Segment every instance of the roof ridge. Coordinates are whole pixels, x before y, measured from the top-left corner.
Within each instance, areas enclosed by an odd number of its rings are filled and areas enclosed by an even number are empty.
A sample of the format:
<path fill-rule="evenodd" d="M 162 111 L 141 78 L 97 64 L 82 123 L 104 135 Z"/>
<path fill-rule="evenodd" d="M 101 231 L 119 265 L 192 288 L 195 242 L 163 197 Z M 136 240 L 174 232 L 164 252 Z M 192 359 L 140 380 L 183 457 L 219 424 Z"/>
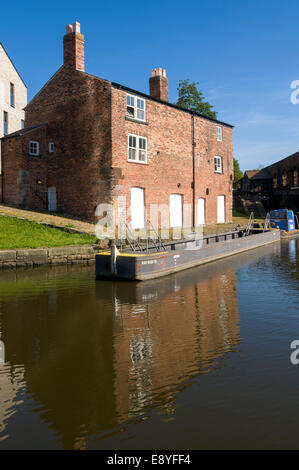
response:
<path fill-rule="evenodd" d="M 3 49 L 5 53 L 15 70 L 22 82 L 26 88 L 27 90 L 27 86 L 24 81 L 13 62 L 11 58 L 7 52 L 2 42 L 0 40 L 0 45 Z"/>

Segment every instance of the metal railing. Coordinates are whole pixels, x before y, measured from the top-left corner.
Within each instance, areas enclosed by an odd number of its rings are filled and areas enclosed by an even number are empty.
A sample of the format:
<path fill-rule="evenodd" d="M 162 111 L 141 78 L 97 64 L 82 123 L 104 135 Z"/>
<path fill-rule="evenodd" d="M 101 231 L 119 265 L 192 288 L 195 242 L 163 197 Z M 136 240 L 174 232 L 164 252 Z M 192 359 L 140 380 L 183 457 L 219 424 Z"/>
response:
<path fill-rule="evenodd" d="M 253 229 L 253 225 L 255 221 L 254 216 L 254 212 L 251 212 L 249 220 L 245 231 L 245 235 L 247 236 L 251 233 Z"/>

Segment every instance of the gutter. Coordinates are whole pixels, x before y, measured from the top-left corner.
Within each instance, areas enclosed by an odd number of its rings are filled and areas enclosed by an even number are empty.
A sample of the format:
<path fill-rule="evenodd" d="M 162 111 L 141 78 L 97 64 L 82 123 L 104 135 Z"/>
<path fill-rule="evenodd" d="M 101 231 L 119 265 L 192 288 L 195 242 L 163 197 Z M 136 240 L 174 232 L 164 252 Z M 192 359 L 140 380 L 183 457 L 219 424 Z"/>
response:
<path fill-rule="evenodd" d="M 191 110 L 184 108 L 182 108 L 174 104 L 164 101 L 162 101 L 158 99 L 144 93 L 135 90 L 120 84 L 111 81 L 111 85 L 115 88 L 126 91 L 156 102 L 173 108 L 192 115 L 197 116 L 204 119 L 230 128 L 234 128 L 235 126 L 229 124 L 224 122 L 213 119 Z"/>

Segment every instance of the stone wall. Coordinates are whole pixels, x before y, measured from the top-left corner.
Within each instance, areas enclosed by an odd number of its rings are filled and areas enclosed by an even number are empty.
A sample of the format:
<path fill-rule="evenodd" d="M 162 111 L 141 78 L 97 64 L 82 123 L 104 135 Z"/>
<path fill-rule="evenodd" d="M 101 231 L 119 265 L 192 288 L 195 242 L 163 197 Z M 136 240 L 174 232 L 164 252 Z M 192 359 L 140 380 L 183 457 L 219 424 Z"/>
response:
<path fill-rule="evenodd" d="M 72 265 L 85 264 L 92 265 L 95 260 L 96 249 L 91 246 L 69 246 L 67 247 L 44 248 L 38 249 L 1 250 L 0 251 L 0 269 L 29 268 L 45 265 L 53 266 L 62 265 Z"/>

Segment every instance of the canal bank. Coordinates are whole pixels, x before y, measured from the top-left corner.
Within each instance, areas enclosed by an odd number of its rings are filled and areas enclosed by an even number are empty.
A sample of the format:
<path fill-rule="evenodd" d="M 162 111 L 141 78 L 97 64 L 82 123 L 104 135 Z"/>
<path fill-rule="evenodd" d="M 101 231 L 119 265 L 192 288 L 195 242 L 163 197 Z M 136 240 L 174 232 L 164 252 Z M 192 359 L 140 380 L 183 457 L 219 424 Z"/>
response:
<path fill-rule="evenodd" d="M 95 254 L 98 249 L 98 246 L 72 246 L 48 248 L 30 249 L 6 250 L 0 250 L 0 270 L 23 268 L 29 268 L 47 265 L 53 266 L 70 264 L 74 265 L 79 264 L 85 264 L 90 265 L 95 262 Z"/>

